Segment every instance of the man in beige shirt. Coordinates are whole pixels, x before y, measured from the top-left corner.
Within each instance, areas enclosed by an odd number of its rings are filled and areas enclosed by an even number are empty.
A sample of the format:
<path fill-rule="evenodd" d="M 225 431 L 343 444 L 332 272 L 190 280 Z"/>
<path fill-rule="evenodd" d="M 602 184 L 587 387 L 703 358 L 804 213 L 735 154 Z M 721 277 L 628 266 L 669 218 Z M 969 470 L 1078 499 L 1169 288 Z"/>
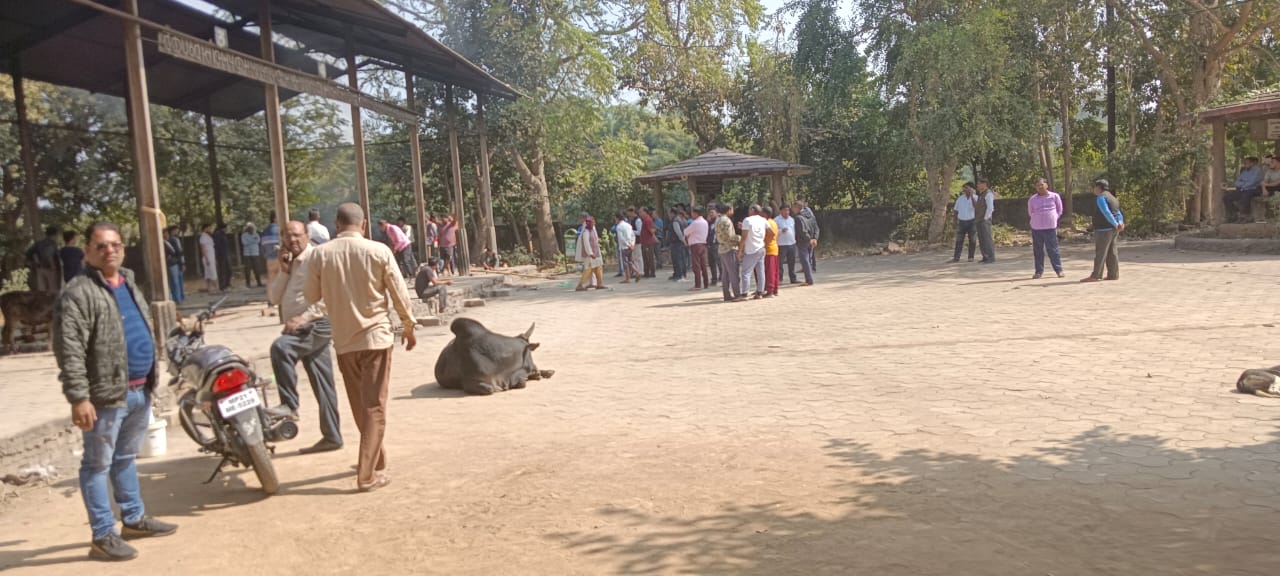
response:
<path fill-rule="evenodd" d="M 412 350 L 416 343 L 410 298 L 392 252 L 386 245 L 364 238 L 365 215 L 358 205 L 346 202 L 337 208 L 337 235 L 333 240 L 313 249 L 305 286 L 305 297 L 310 304 L 324 301 L 333 329 L 333 342 L 355 421 L 361 434 L 357 486 L 362 491 L 373 491 L 391 482 L 385 471 L 386 457 L 382 447 L 386 421 L 386 410 L 391 363 L 391 352 L 395 342 L 389 315 L 389 303 L 394 306 L 403 327 L 402 335 L 406 351 Z"/>
<path fill-rule="evenodd" d="M 279 252 L 279 272 L 270 282 L 268 289 L 269 303 L 280 307 L 285 323 L 282 334 L 270 347 L 271 360 L 281 404 L 268 410 L 273 416 L 296 418 L 300 402 L 297 389 L 298 377 L 296 366 L 300 359 L 307 374 L 319 408 L 319 417 L 322 439 L 314 445 L 300 450 L 304 454 L 340 450 L 343 445 L 331 354 L 332 331 L 323 303 L 312 304 L 307 301 L 304 292 L 313 251 L 306 226 L 299 221 L 290 221 L 285 227 Z"/>

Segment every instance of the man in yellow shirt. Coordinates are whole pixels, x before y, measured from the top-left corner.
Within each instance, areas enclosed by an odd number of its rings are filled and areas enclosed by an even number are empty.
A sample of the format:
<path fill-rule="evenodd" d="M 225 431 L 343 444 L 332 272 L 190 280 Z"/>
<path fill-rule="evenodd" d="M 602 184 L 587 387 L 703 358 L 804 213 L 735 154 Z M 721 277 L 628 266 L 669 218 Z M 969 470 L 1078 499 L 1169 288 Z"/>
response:
<path fill-rule="evenodd" d="M 361 434 L 358 463 L 357 487 L 362 491 L 371 491 L 390 484 L 383 447 L 392 351 L 395 341 L 390 320 L 388 302 L 393 305 L 401 321 L 403 341 L 408 352 L 416 346 L 415 324 L 408 292 L 394 255 L 387 245 L 364 238 L 365 216 L 360 206 L 353 203 L 345 203 L 338 207 L 336 238 L 314 248 L 304 290 L 307 301 L 313 304 L 324 301 L 332 327 L 332 339 L 355 421 Z"/>

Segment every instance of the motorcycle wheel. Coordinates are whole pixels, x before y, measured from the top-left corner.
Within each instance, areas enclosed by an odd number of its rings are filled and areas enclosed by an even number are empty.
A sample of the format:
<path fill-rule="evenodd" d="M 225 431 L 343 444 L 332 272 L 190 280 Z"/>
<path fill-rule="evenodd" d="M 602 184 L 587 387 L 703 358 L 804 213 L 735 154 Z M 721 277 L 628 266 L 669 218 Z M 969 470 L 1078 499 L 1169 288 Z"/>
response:
<path fill-rule="evenodd" d="M 264 443 L 257 443 L 247 447 L 251 461 L 252 467 L 262 486 L 263 491 L 269 495 L 276 493 L 279 487 L 277 475 L 269 451 Z"/>

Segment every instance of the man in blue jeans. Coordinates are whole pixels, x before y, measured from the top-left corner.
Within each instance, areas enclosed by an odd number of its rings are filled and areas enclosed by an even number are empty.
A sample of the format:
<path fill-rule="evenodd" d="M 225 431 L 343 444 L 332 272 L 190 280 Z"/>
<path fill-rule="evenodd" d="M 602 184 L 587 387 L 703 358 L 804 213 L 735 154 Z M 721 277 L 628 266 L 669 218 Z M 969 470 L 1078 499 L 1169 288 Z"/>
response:
<path fill-rule="evenodd" d="M 53 328 L 54 351 L 64 395 L 71 405 L 72 421 L 83 433 L 84 452 L 79 472 L 79 483 L 92 530 L 91 559 L 120 561 L 133 559 L 138 552 L 123 539 L 170 535 L 178 528 L 146 515 L 140 492 L 135 459 L 149 423 L 152 393 L 157 381 L 156 359 L 148 305 L 135 285 L 132 272 L 121 267 L 125 250 L 117 226 L 98 222 L 86 232 L 86 272 L 70 281 L 57 300 Z M 124 520 L 120 534 L 115 531 L 116 519 L 112 509 L 113 496 Z"/>
<path fill-rule="evenodd" d="M 175 303 L 181 303 L 185 300 L 184 283 L 185 257 L 178 226 L 170 226 L 165 229 L 164 247 L 171 297 Z"/>
<path fill-rule="evenodd" d="M 1059 279 L 1064 276 L 1060 258 L 1057 234 L 1058 222 L 1064 211 L 1062 201 L 1058 194 L 1048 189 L 1047 181 L 1042 177 L 1036 180 L 1036 193 L 1032 195 L 1028 201 L 1028 211 L 1032 232 L 1035 268 L 1033 279 L 1041 278 L 1044 271 L 1044 261 L 1047 254 L 1054 271 Z"/>

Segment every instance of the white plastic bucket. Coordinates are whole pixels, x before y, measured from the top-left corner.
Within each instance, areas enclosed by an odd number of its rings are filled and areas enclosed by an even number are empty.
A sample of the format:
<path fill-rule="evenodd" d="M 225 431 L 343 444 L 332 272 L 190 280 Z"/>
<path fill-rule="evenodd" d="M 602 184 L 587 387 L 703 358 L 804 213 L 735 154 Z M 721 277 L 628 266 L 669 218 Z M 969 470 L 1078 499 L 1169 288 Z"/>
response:
<path fill-rule="evenodd" d="M 166 455 L 167 449 L 167 421 L 164 419 L 153 420 L 148 426 L 147 432 L 139 451 L 138 458 L 146 458 Z"/>

